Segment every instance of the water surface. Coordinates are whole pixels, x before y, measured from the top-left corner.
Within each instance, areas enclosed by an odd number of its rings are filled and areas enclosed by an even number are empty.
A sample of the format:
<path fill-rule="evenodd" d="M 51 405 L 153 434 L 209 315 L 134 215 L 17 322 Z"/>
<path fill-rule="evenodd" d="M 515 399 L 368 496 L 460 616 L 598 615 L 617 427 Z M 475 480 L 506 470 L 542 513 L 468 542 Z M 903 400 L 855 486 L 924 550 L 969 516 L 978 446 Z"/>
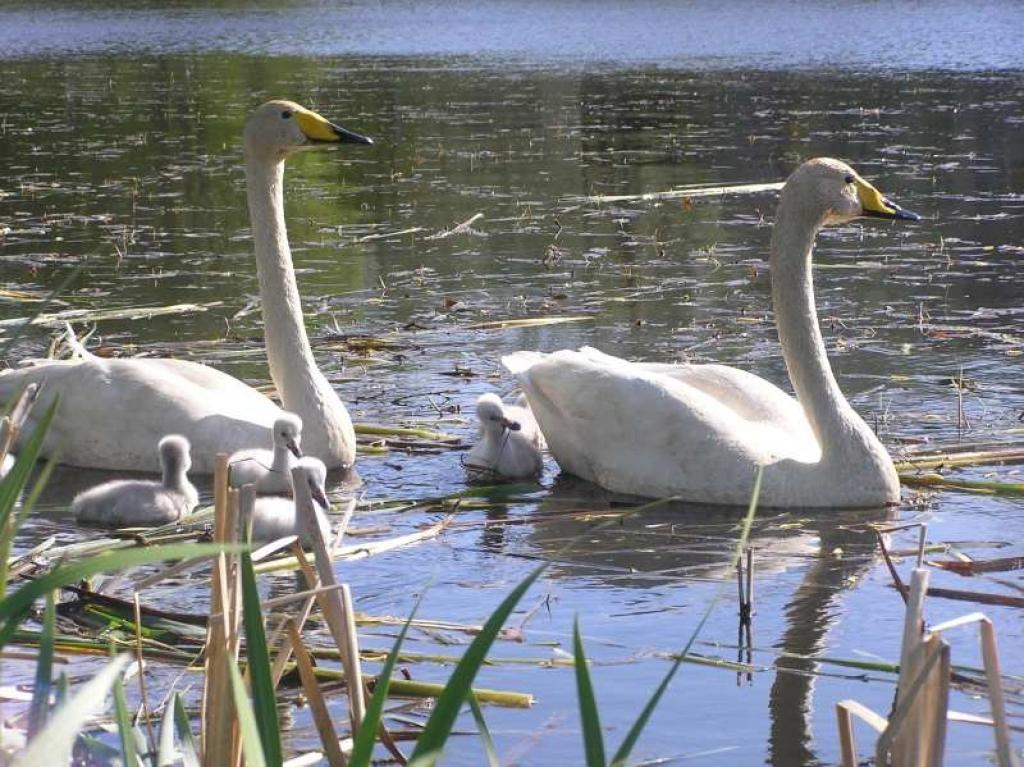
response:
<path fill-rule="evenodd" d="M 420 422 L 471 436 L 467 415 L 480 392 L 513 392 L 497 358 L 517 348 L 552 350 L 587 343 L 631 359 L 725 361 L 784 385 L 785 370 L 772 323 L 767 254 L 774 195 L 735 196 L 696 202 L 592 204 L 579 199 L 587 194 L 636 194 L 694 183 L 726 184 L 782 180 L 803 158 L 842 156 L 901 204 L 925 216 L 916 226 L 859 222 L 823 233 L 816 255 L 817 298 L 825 337 L 842 389 L 895 452 L 915 444 L 1019 438 L 1024 178 L 1024 90 L 1015 4 L 729 4 L 718 16 L 702 6 L 646 3 L 628 13 L 600 4 L 389 4 L 350 6 L 299 2 L 275 8 L 225 3 L 214 12 L 188 3 L 165 10 L 146 4 L 12 5 L 0 12 L 0 72 L 0 265 L 4 286 L 44 294 L 77 265 L 82 270 L 62 309 L 209 304 L 203 312 L 99 323 L 92 344 L 110 353 L 168 353 L 207 361 L 257 384 L 267 383 L 238 139 L 246 112 L 268 97 L 290 96 L 377 140 L 376 146 L 304 154 L 288 165 L 287 212 L 296 266 L 319 362 L 359 422 Z M 526 641 L 497 648 L 505 657 L 564 658 L 576 614 L 583 624 L 609 742 L 618 743 L 723 581 L 740 511 L 671 505 L 586 537 L 571 553 L 560 549 L 591 524 L 545 517 L 558 509 L 606 509 L 616 500 L 550 466 L 531 499 L 495 511 L 465 509 L 442 539 L 338 568 L 366 613 L 405 616 L 425 588 L 420 615 L 478 624 L 539 559 L 555 560 L 512 621 Z M 685 665 L 640 743 L 639 758 L 691 756 L 697 764 L 813 765 L 838 761 L 833 703 L 853 696 L 885 714 L 892 704 L 893 685 L 829 666 L 834 676 L 807 676 L 813 661 L 777 660 L 771 651 L 838 657 L 896 658 L 903 611 L 864 522 L 927 520 L 930 538 L 982 559 L 1019 553 L 1024 522 L 1019 501 L 907 491 L 900 509 L 856 514 L 764 512 L 754 528 L 759 567 L 754 660 L 766 668 L 749 679 L 715 668 Z M 499 750 L 512 764 L 578 764 L 581 753 L 572 669 L 525 666 L 485 668 L 480 684 L 533 692 L 539 701 L 529 711 L 486 710 Z M 366 499 L 433 497 L 466 488 L 459 452 L 360 458 Z M 96 535 L 75 527 L 64 509 L 71 492 L 104 476 L 65 470 L 25 531 L 23 546 L 53 533 L 70 542 Z M 987 764 L 988 732 L 960 725 L 950 728 L 949 763 Z M 1020 672 L 1024 659 L 1019 615 L 993 606 L 1007 672 Z M 471 330 L 478 321 L 555 314 L 586 315 L 588 322 L 504 331 Z M 402 533 L 439 518 L 435 513 L 363 513 L 354 524 Z M 700 636 L 726 646 L 737 640 L 732 586 Z M 937 585 L 1012 593 L 1022 585 L 1018 573 L 969 581 L 934 572 Z M 149 598 L 202 613 L 206 591 L 188 581 Z M 317 738 L 304 711 L 296 711 L 288 748 L 313 748 Z M 446 759 L 453 764 L 481 764 L 478 740 L 460 736 Z M 966 632 L 951 637 L 955 662 L 978 663 L 976 641 Z M 43 354 L 51 337 L 41 328 L 18 343 L 14 358 Z M 970 605 L 932 600 L 933 622 L 966 612 Z M 457 654 L 461 650 L 420 634 L 409 649 Z M 26 316 L 34 305 L 3 299 L 0 320 Z M 386 338 L 391 346 L 373 351 L 344 342 L 350 336 Z M 999 467 L 965 473 L 1021 482 L 1019 470 Z M 414 677 L 443 680 L 451 668 L 417 663 Z M 482 212 L 470 234 L 430 238 Z M 363 645 L 388 648 L 392 632 L 373 629 Z M 957 693 L 954 708 L 982 713 L 985 704 Z M 951 380 L 964 378 L 964 424 Z M 699 651 L 735 658 L 733 648 L 700 645 Z M 283 593 L 292 581 L 277 577 L 265 587 Z M 916 534 L 903 533 L 891 545 L 908 549 Z"/>

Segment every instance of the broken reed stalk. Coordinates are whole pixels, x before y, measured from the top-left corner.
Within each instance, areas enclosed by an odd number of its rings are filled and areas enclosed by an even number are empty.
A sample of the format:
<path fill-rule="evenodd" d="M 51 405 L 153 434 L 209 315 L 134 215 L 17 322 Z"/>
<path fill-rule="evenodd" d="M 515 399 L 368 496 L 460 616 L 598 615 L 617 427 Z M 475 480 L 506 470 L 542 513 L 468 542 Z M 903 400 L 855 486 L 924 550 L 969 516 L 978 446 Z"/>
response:
<path fill-rule="evenodd" d="M 695 198 L 733 194 L 755 193 L 781 190 L 785 182 L 770 182 L 733 185 L 694 185 L 661 192 L 653 192 L 631 195 L 595 195 L 569 198 L 572 202 L 609 203 L 644 201 L 657 201 L 681 198 Z"/>
<path fill-rule="evenodd" d="M 316 598 L 321 607 L 332 635 L 342 655 L 342 664 L 345 674 L 352 733 L 358 731 L 365 715 L 365 702 L 356 631 L 356 626 L 350 591 L 346 585 L 339 590 L 320 593 Z M 316 518 L 310 496 L 296 493 L 296 512 L 309 537 L 314 554 L 314 563 L 321 585 L 332 586 L 338 583 L 332 567 L 332 560 Z M 300 468 L 292 468 L 293 486 L 300 487 L 304 482 Z"/>
<path fill-rule="evenodd" d="M 910 456 L 904 460 L 895 462 L 895 466 L 898 472 L 932 469 L 941 467 L 948 468 L 953 468 L 997 464 L 1007 464 L 1024 462 L 1024 449 L 1017 446 L 1010 448 L 1003 447 L 992 449 L 966 451 L 962 452 L 952 451 L 926 454 L 920 457 Z"/>
<path fill-rule="evenodd" d="M 325 593 L 320 586 L 319 576 L 305 558 L 300 544 L 297 540 L 292 543 L 293 552 L 305 579 L 307 587 L 312 593 L 304 602 L 296 622 L 297 629 L 300 633 L 312 610 L 313 605 L 322 593 Z M 285 672 L 291 656 L 292 649 L 290 637 L 287 628 L 287 624 L 290 619 L 286 619 L 281 622 L 268 643 L 272 648 L 280 637 L 280 644 L 273 664 L 271 677 L 273 685 L 276 688 Z"/>
<path fill-rule="evenodd" d="M 303 643 L 300 632 L 294 621 L 288 619 L 286 626 L 290 644 L 295 656 L 301 682 L 311 709 L 315 725 L 319 734 L 330 767 L 345 767 L 347 762 L 338 741 L 331 717 L 314 671 L 312 660 Z"/>
<path fill-rule="evenodd" d="M 1012 483 L 985 481 L 963 480 L 946 477 L 937 473 L 917 474 L 904 473 L 899 474 L 900 481 L 908 486 L 927 487 L 934 487 L 944 489 L 958 490 L 988 495 L 1024 496 L 1024 483 Z"/>
<path fill-rule="evenodd" d="M 930 629 L 929 634 L 936 635 L 951 629 L 974 623 L 978 623 L 986 683 L 992 714 L 992 722 L 996 744 L 996 754 L 998 767 L 1017 767 L 1009 735 L 1009 727 L 995 629 L 990 619 L 982 613 L 976 612 L 936 625 Z"/>
<path fill-rule="evenodd" d="M 482 212 L 478 212 L 468 219 L 450 229 L 438 232 L 425 238 L 427 240 L 435 240 L 446 239 L 450 237 L 470 231 L 472 224 L 485 217 Z"/>
<path fill-rule="evenodd" d="M 201 719 L 202 764 L 206 767 L 229 767 L 237 763 L 236 755 L 240 753 L 241 744 L 227 663 L 236 661 L 237 656 L 231 657 L 231 637 L 238 631 L 231 621 L 232 600 L 229 579 L 230 565 L 227 554 L 222 552 L 214 559 L 211 575 L 211 589 L 210 612 L 205 649 L 205 684 L 203 689 Z M 233 537 L 230 528 L 233 517 L 230 510 L 228 479 L 228 455 L 220 452 L 216 457 L 214 480 L 215 507 L 214 524 L 214 540 L 218 543 L 228 543 Z"/>

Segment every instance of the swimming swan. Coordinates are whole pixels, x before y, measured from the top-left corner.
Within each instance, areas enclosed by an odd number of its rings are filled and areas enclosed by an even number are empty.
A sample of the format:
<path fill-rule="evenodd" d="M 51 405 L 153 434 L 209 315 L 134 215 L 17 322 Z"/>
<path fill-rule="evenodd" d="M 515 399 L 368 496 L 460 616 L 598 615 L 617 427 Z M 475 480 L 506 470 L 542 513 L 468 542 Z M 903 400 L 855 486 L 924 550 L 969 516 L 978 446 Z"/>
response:
<path fill-rule="evenodd" d="M 273 449 L 251 449 L 239 451 L 229 457 L 230 475 L 230 486 L 238 488 L 246 484 L 254 484 L 257 494 L 292 494 L 291 469 L 302 456 L 300 445 L 302 429 L 302 422 L 295 414 L 284 413 L 274 422 L 272 435 Z"/>
<path fill-rule="evenodd" d="M 527 406 L 517 406 L 505 405 L 495 393 L 483 394 L 477 401 L 476 412 L 478 420 L 479 440 L 466 457 L 465 466 L 472 472 L 495 474 L 508 479 L 526 478 L 539 475 L 543 468 L 543 440 L 535 419 Z"/>
<path fill-rule="evenodd" d="M 330 526 L 325 513 L 329 508 L 325 487 L 327 469 L 322 462 L 315 458 L 305 457 L 298 461 L 289 476 L 295 478 L 297 483 L 293 490 L 294 499 L 272 496 L 256 497 L 252 518 L 252 542 L 267 542 L 291 535 L 298 535 L 301 543 L 307 547 L 310 543 L 310 532 L 306 518 L 297 512 L 297 507 L 305 503 L 314 509 L 317 524 L 325 540 L 329 543 Z M 247 524 L 243 518 L 242 525 Z"/>
<path fill-rule="evenodd" d="M 268 445 L 272 424 L 282 411 L 264 395 L 231 376 L 201 364 L 175 359 L 103 359 L 87 354 L 71 360 L 41 360 L 30 366 L 0 373 L 0 401 L 4 401 L 31 381 L 45 382 L 45 397 L 61 396 L 61 410 L 48 432 L 43 453 L 52 456 L 58 449 L 61 462 L 84 467 L 160 471 L 150 446 L 167 433 L 181 433 L 191 441 L 195 471 L 212 474 L 215 454 Z M 329 468 L 351 467 L 355 454 L 355 435 L 348 412 L 317 366 L 307 338 L 285 226 L 283 198 L 284 161 L 297 151 L 347 142 L 369 144 L 373 141 L 334 125 L 317 114 L 289 101 L 271 101 L 258 108 L 248 119 L 244 133 L 246 179 L 270 372 L 285 408 L 301 417 L 305 426 L 304 441 L 306 452 L 322 459 Z M 34 413 L 44 414 L 46 407 L 36 407 Z"/>
<path fill-rule="evenodd" d="M 91 488 L 77 495 L 70 506 L 78 522 L 112 527 L 153 526 L 170 523 L 191 512 L 198 504 L 198 492 L 186 476 L 190 466 L 189 443 L 183 436 L 169 435 L 159 441 L 158 455 L 163 474 L 162 481 L 134 480 L 115 480 Z"/>
<path fill-rule="evenodd" d="M 834 159 L 821 158 L 805 162 L 789 177 L 781 193 L 771 243 L 772 298 L 777 329 L 796 399 L 755 375 L 727 366 L 636 364 L 587 349 L 551 353 L 517 352 L 502 359 L 519 380 L 559 467 L 613 491 L 651 497 L 677 496 L 693 502 L 742 505 L 749 502 L 757 465 L 766 465 L 760 497 L 761 505 L 777 507 L 871 507 L 899 501 L 899 481 L 887 451 L 845 399 L 831 370 L 818 324 L 812 284 L 812 247 L 819 228 L 864 216 L 892 219 L 918 219 L 889 201 L 847 165 Z"/>

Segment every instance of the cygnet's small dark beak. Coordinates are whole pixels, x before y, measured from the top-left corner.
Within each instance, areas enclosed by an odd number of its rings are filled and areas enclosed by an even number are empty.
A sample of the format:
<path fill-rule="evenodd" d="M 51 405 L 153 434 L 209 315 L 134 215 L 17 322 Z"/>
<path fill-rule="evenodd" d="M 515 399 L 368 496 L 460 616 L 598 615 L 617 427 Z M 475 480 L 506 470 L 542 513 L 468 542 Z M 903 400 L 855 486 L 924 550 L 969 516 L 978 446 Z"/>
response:
<path fill-rule="evenodd" d="M 326 512 L 330 507 L 328 501 L 324 493 L 320 487 L 311 484 L 311 495 L 314 501 L 316 501 Z"/>
<path fill-rule="evenodd" d="M 369 137 L 348 130 L 334 123 L 329 123 L 330 127 L 336 135 L 338 143 L 355 143 L 369 145 L 373 145 L 374 141 Z"/>
<path fill-rule="evenodd" d="M 516 421 L 503 417 L 501 421 L 502 425 L 507 429 L 511 431 L 521 431 L 521 425 Z"/>
<path fill-rule="evenodd" d="M 286 443 L 287 449 L 297 458 L 302 458 L 303 456 L 302 452 L 299 446 L 294 439 L 289 439 Z"/>

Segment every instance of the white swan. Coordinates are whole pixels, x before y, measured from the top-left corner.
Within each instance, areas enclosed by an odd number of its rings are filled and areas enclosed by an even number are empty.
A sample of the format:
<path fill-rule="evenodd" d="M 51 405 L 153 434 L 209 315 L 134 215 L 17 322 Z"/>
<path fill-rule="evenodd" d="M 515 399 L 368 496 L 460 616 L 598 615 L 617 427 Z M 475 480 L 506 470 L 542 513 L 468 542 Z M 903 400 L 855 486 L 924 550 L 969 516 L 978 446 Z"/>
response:
<path fill-rule="evenodd" d="M 814 239 L 820 227 L 862 216 L 915 220 L 917 216 L 902 210 L 841 161 L 823 158 L 805 162 L 791 175 L 781 193 L 771 244 L 771 275 L 774 312 L 782 348 L 797 400 L 753 374 L 725 366 L 635 364 L 587 349 L 542 354 L 518 351 L 502 360 L 519 379 L 551 450 L 562 469 L 614 491 L 651 497 L 677 496 L 695 502 L 743 505 L 749 501 L 757 465 L 766 465 L 760 498 L 762 505 L 778 507 L 871 507 L 899 501 L 899 482 L 888 452 L 845 399 L 833 375 L 817 321 L 812 282 L 811 256 Z"/>
<path fill-rule="evenodd" d="M 293 499 L 274 496 L 256 497 L 251 524 L 252 542 L 267 542 L 291 535 L 298 535 L 303 545 L 310 545 L 310 532 L 305 515 L 299 513 L 298 508 L 304 504 L 314 509 L 317 524 L 325 540 L 329 541 L 330 526 L 325 513 L 329 508 L 325 487 L 326 477 L 326 468 L 322 462 L 312 457 L 304 457 L 298 461 L 289 476 L 295 478 L 296 484 L 292 489 Z M 248 522 L 243 519 L 240 524 L 244 525 Z M 245 533 L 243 528 L 243 541 Z"/>
<path fill-rule="evenodd" d="M 181 433 L 191 441 L 195 471 L 206 474 L 213 472 L 215 454 L 270 444 L 270 428 L 282 410 L 258 391 L 230 376 L 200 364 L 174 359 L 103 359 L 87 354 L 65 361 L 44 360 L 30 366 L 0 373 L 0 402 L 8 398 L 30 382 L 45 382 L 44 397 L 61 396 L 61 408 L 44 443 L 44 455 L 59 454 L 61 462 L 86 467 L 159 471 L 150 447 L 164 434 Z M 271 101 L 258 108 L 246 122 L 244 137 L 248 199 L 256 257 L 269 368 L 285 409 L 299 415 L 305 424 L 304 443 L 306 453 L 320 458 L 331 468 L 350 468 L 355 457 L 355 436 L 350 417 L 332 387 L 318 369 L 307 338 L 285 227 L 283 199 L 284 161 L 296 151 L 343 142 L 370 144 L 372 140 L 335 126 L 322 117 L 289 101 Z M 46 407 L 36 407 L 34 413 L 44 414 Z"/>
<path fill-rule="evenodd" d="M 79 523 L 95 524 L 109 527 L 152 526 L 170 523 L 191 512 L 198 504 L 198 493 L 186 476 L 191 465 L 188 440 L 178 435 L 168 435 L 159 441 L 158 454 L 163 474 L 162 481 L 134 480 L 115 480 L 91 488 L 77 495 L 72 502 L 71 509 Z"/>
<path fill-rule="evenodd" d="M 478 421 L 479 440 L 466 456 L 465 466 L 472 472 L 479 472 L 511 479 L 539 476 L 543 468 L 543 439 L 535 419 L 527 406 L 517 406 L 505 405 L 495 393 L 483 394 L 477 401 L 476 410 Z"/>
<path fill-rule="evenodd" d="M 291 469 L 302 456 L 300 447 L 302 428 L 302 423 L 299 417 L 290 413 L 284 413 L 274 422 L 272 438 L 273 449 L 250 449 L 239 451 L 231 455 L 229 459 L 231 486 L 238 488 L 246 484 L 254 484 L 257 494 L 292 494 Z"/>
<path fill-rule="evenodd" d="M 8 473 L 15 463 L 15 456 L 9 453 L 4 456 L 3 461 L 0 461 L 0 478 L 3 478 Z"/>

